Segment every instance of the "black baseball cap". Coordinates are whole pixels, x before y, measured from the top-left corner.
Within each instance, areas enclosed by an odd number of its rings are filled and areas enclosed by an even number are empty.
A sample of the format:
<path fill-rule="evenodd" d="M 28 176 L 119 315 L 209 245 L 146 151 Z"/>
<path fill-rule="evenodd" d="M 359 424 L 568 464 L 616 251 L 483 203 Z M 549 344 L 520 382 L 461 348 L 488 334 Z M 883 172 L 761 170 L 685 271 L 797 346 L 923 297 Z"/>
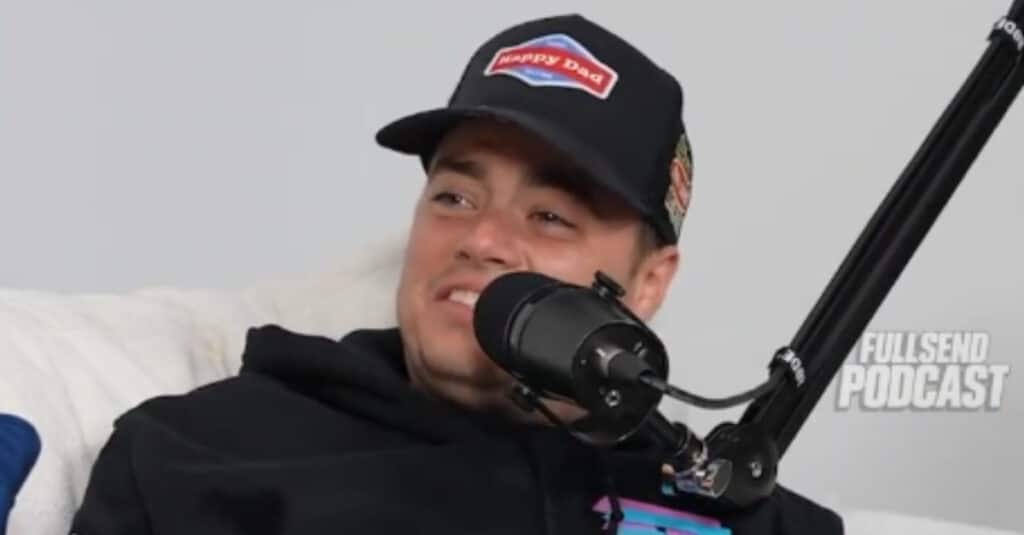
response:
<path fill-rule="evenodd" d="M 567 155 L 595 184 L 624 201 L 652 225 L 662 242 L 676 244 L 686 205 L 681 188 L 688 188 L 692 173 L 690 148 L 682 117 L 683 94 L 677 80 L 625 40 L 578 14 L 532 20 L 502 31 L 482 45 L 471 58 L 446 107 L 421 112 L 394 121 L 378 131 L 375 138 L 380 145 L 403 153 L 419 155 L 425 167 L 445 134 L 460 121 L 473 118 L 488 118 L 512 123 L 532 133 Z"/>

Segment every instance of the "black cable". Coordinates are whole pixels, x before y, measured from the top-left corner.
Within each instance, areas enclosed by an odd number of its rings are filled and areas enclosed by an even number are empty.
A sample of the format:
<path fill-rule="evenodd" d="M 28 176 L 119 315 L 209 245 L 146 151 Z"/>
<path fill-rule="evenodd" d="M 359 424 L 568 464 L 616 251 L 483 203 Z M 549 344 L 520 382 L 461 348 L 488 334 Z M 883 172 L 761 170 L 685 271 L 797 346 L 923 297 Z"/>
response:
<path fill-rule="evenodd" d="M 597 452 L 600 457 L 604 472 L 606 489 L 608 496 L 610 508 L 610 515 L 604 531 L 607 535 L 613 535 L 618 533 L 619 527 L 625 516 L 621 504 L 620 498 L 612 472 L 611 463 L 607 451 L 603 449 L 598 449 Z"/>
<path fill-rule="evenodd" d="M 773 390 L 784 376 L 784 373 L 773 373 L 766 382 L 748 391 L 735 395 L 723 398 L 709 398 L 694 394 L 674 386 L 652 374 L 643 374 L 638 379 L 642 383 L 680 401 L 702 408 L 711 409 L 723 409 L 737 406 L 755 399 Z"/>

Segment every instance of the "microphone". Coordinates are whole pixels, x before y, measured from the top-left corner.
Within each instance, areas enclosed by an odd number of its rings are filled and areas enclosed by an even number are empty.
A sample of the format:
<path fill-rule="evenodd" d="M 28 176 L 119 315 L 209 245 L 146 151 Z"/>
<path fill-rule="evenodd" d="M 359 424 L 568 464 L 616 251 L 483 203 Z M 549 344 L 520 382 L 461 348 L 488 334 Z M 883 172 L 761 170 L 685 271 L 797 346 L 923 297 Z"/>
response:
<path fill-rule="evenodd" d="M 22 419 L 12 415 L 0 414 L 0 534 L 5 533 L 8 514 L 13 507 L 15 496 L 21 487 L 38 457 L 41 446 L 39 436 L 31 424 Z"/>
<path fill-rule="evenodd" d="M 496 363 L 531 391 L 543 397 L 571 400 L 588 411 L 586 417 L 570 425 L 570 430 L 591 442 L 608 444 L 624 440 L 639 428 L 660 402 L 662 393 L 642 383 L 641 378 L 667 379 L 668 359 L 663 344 L 651 330 L 618 300 L 625 291 L 605 273 L 597 272 L 592 288 L 577 286 L 534 272 L 514 272 L 500 276 L 482 290 L 474 309 L 474 331 L 482 349 Z"/>

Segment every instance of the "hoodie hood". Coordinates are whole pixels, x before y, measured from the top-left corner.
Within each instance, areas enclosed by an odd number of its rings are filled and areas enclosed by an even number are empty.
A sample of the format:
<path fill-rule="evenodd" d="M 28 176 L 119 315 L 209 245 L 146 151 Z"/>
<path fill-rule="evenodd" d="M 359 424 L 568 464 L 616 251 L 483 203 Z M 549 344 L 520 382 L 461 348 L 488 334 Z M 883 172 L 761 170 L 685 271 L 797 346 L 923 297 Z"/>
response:
<path fill-rule="evenodd" d="M 478 417 L 453 405 L 432 398 L 412 387 L 404 362 L 402 342 L 398 328 L 354 331 L 338 341 L 326 337 L 299 335 L 275 325 L 269 325 L 248 331 L 241 373 L 256 373 L 271 376 L 293 389 L 339 410 L 358 415 L 375 423 L 429 442 L 440 443 L 463 440 L 480 435 Z"/>

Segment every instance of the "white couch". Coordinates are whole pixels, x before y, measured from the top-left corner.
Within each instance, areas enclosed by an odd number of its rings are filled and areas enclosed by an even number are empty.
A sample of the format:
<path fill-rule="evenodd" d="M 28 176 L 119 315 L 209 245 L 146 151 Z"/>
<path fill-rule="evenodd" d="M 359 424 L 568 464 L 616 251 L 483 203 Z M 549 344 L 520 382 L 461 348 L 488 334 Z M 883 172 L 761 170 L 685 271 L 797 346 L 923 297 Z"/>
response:
<path fill-rule="evenodd" d="M 354 327 L 384 327 L 394 323 L 394 287 L 401 261 L 401 241 L 394 239 L 382 243 L 378 249 L 357 255 L 336 270 L 304 279 L 268 284 L 240 291 L 150 289 L 122 295 L 73 295 L 17 290 L 0 290 L 0 411 L 17 414 L 33 422 L 42 437 L 43 451 L 16 502 L 8 527 L 10 535 L 64 535 L 87 482 L 90 466 L 109 434 L 114 418 L 147 398 L 162 394 L 185 392 L 201 384 L 232 375 L 238 370 L 246 328 L 272 322 L 296 331 L 338 337 Z M 874 534 L 999 535 L 1004 532 L 893 513 L 853 510 L 829 503 L 843 515 L 850 534 Z"/>

